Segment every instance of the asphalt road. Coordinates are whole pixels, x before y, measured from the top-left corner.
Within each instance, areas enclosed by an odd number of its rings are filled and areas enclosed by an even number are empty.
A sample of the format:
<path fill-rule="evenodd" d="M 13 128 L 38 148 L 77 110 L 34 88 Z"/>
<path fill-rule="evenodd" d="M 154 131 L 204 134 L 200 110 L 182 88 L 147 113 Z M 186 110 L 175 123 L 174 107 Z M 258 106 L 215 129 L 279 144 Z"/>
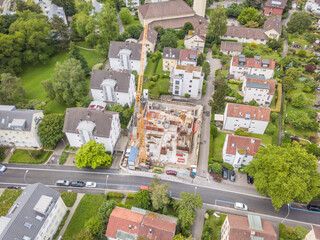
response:
<path fill-rule="evenodd" d="M 96 189 L 63 187 L 59 187 L 58 190 L 65 191 L 70 190 L 78 192 L 93 193 L 104 193 L 105 190 L 139 191 L 140 185 L 149 185 L 153 179 L 146 177 L 120 174 L 115 172 L 97 171 L 78 170 L 74 168 L 65 169 L 57 167 L 47 168 L 36 167 L 21 165 L 8 165 L 7 171 L 0 175 L 0 187 L 4 188 L 10 185 L 18 185 L 22 186 L 28 184 L 39 182 L 52 187 L 54 186 L 56 180 L 61 179 L 87 181 L 93 181 L 98 184 Z M 198 185 L 170 181 L 161 181 L 170 184 L 169 190 L 172 191 L 172 197 L 178 197 L 182 191 L 192 193 L 196 192 L 201 195 L 204 203 L 215 205 L 215 203 L 220 206 L 233 208 L 231 204 L 222 201 L 233 202 L 242 202 L 249 206 L 249 211 L 270 216 L 284 218 L 287 214 L 287 206 L 282 208 L 277 213 L 273 208 L 270 199 L 259 196 L 244 193 L 205 187 Z M 288 219 L 307 223 L 320 224 L 320 213 L 303 211 L 291 209 Z M 106 184 L 107 175 L 108 179 Z"/>

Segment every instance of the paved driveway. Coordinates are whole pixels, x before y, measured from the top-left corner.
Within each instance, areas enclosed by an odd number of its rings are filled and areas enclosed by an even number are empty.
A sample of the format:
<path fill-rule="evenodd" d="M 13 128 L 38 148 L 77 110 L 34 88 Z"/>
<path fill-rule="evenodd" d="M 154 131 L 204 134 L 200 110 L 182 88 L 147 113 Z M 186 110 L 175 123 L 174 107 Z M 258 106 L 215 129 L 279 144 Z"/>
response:
<path fill-rule="evenodd" d="M 214 87 L 213 82 L 214 82 L 215 74 L 216 69 L 217 69 L 221 68 L 221 64 L 219 59 L 213 59 L 210 51 L 207 55 L 207 60 L 209 61 L 210 65 L 211 72 L 209 76 L 208 76 L 206 93 L 201 99 L 201 103 L 203 104 L 204 108 L 204 112 L 202 124 L 201 134 L 200 141 L 201 141 L 200 148 L 199 161 L 198 165 L 197 174 L 198 177 L 207 178 L 208 174 L 208 159 L 209 155 L 210 135 L 210 128 L 211 112 L 211 108 L 208 103 L 211 98 L 214 91 Z"/>

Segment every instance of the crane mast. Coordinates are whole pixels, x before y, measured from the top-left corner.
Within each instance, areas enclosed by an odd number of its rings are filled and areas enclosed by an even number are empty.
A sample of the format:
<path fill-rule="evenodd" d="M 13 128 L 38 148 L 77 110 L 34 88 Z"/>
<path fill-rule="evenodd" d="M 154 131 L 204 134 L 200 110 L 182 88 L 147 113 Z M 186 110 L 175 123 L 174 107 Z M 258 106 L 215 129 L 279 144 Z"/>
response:
<path fill-rule="evenodd" d="M 143 112 L 143 107 L 141 99 L 142 95 L 142 89 L 143 81 L 144 69 L 146 54 L 146 43 L 147 37 L 148 25 L 147 23 L 144 27 L 143 38 L 141 54 L 140 65 L 138 83 L 136 94 L 135 105 L 134 117 L 135 121 L 134 121 L 137 126 L 137 137 L 139 145 L 139 154 L 141 164 L 146 162 L 146 152 L 145 137 L 145 133 Z"/>

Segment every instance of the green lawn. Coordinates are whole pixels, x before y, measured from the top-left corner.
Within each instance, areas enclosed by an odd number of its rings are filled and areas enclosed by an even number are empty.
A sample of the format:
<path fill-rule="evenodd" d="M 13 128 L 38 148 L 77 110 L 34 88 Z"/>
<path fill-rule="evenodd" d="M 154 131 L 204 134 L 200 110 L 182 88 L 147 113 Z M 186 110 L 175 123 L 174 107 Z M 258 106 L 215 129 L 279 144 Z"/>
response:
<path fill-rule="evenodd" d="M 85 226 L 86 221 L 88 221 L 91 217 L 96 216 L 101 205 L 104 201 L 106 196 L 102 195 L 92 194 L 85 194 L 83 198 L 81 200 L 64 234 L 63 238 L 64 240 L 68 240 L 72 239 L 73 235 L 74 235 L 80 232 Z"/>
<path fill-rule="evenodd" d="M 139 20 L 134 19 L 134 15 L 133 18 L 133 20 L 130 24 L 124 25 L 125 31 L 129 26 L 133 25 L 142 26 Z"/>
<path fill-rule="evenodd" d="M 281 59 L 281 57 L 282 51 L 280 55 L 280 57 L 277 51 L 272 50 L 270 51 L 266 45 L 258 45 L 255 49 L 254 47 L 250 47 L 250 44 L 243 44 L 243 48 L 242 52 L 249 51 L 253 51 L 255 56 L 261 56 L 262 59 L 275 59 L 278 63 Z"/>
<path fill-rule="evenodd" d="M 62 192 L 61 195 L 61 197 L 67 207 L 72 207 L 74 204 L 77 198 L 77 193 L 73 192 Z"/>
<path fill-rule="evenodd" d="M 210 235 L 210 239 L 215 240 L 220 240 L 221 238 L 221 228 L 225 220 L 226 216 L 227 215 L 223 214 L 218 213 L 218 214 L 220 217 L 218 218 L 213 215 L 210 216 L 208 220 L 205 220 L 203 231 L 203 234 L 207 233 L 205 232 L 210 232 L 209 229 L 211 229 L 213 230 L 211 234 Z"/>
<path fill-rule="evenodd" d="M 257 134 L 249 133 L 248 137 L 251 137 L 261 139 L 261 143 L 265 145 L 272 145 L 273 141 L 272 140 L 273 137 L 269 135 L 265 134 Z"/>
<path fill-rule="evenodd" d="M 148 78 L 148 79 L 152 77 L 157 67 L 158 61 L 153 62 L 151 58 L 147 58 L 147 65 L 144 72 L 144 76 Z"/>
<path fill-rule="evenodd" d="M 183 39 L 179 39 L 177 42 L 178 46 L 177 44 L 177 48 L 184 49 L 185 49 L 184 42 L 184 40 Z"/>
<path fill-rule="evenodd" d="M 52 151 L 42 151 L 42 153 L 41 154 L 39 150 L 26 150 L 16 149 L 14 153 L 9 160 L 9 163 L 16 163 L 35 164 L 41 164 L 46 162 L 51 154 L 52 154 Z"/>
<path fill-rule="evenodd" d="M 0 199 L 0 216 L 5 216 L 12 205 L 20 195 L 22 192 L 22 190 L 13 190 L 5 189 L 3 193 L 1 194 Z"/>
<path fill-rule="evenodd" d="M 222 159 L 222 151 L 225 140 L 227 133 L 222 132 L 218 132 L 217 136 L 212 140 L 210 141 L 210 145 L 209 156 L 212 157 L 214 158 L 212 159 Z"/>
<path fill-rule="evenodd" d="M 68 52 L 61 52 L 51 57 L 46 63 L 35 64 L 37 65 L 28 64 L 24 67 L 23 71 L 19 76 L 21 79 L 23 84 L 23 88 L 25 91 L 28 99 L 37 99 L 41 101 L 46 101 L 46 94 L 41 82 L 48 79 L 51 79 L 55 72 L 55 67 L 57 62 L 64 62 L 68 57 Z M 92 51 L 80 49 L 81 54 L 84 56 L 87 61 L 90 68 L 96 64 L 104 61 L 104 57 L 96 52 L 97 51 Z M 64 112 L 66 107 L 55 102 L 48 102 L 48 110 L 51 112 L 60 113 Z"/>
<path fill-rule="evenodd" d="M 161 78 L 154 82 L 156 84 L 153 86 L 151 86 L 152 82 L 151 84 L 152 81 L 148 80 L 147 82 L 143 84 L 143 88 L 146 89 L 146 88 L 149 89 L 149 94 L 150 98 L 157 99 L 162 94 L 169 94 L 168 90 L 169 90 L 170 83 L 170 79 L 168 78 Z"/>

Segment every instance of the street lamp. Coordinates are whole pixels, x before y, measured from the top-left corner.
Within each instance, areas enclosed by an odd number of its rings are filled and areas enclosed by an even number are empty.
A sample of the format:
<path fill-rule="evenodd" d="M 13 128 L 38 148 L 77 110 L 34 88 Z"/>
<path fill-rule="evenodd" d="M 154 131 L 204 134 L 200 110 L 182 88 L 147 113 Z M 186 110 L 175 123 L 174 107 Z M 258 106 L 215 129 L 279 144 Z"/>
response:
<path fill-rule="evenodd" d="M 197 191 L 197 186 L 195 186 L 195 195 Z"/>
<path fill-rule="evenodd" d="M 289 216 L 290 212 L 290 204 L 286 204 L 288 205 L 288 213 L 285 218 L 281 221 L 282 224 L 284 220 Z"/>
<path fill-rule="evenodd" d="M 106 192 L 107 194 L 108 185 L 108 181 L 109 175 L 107 175 L 106 178 Z"/>
<path fill-rule="evenodd" d="M 29 170 L 26 170 L 24 177 L 24 181 L 27 185 L 28 184 L 26 180 L 26 176 Z"/>

